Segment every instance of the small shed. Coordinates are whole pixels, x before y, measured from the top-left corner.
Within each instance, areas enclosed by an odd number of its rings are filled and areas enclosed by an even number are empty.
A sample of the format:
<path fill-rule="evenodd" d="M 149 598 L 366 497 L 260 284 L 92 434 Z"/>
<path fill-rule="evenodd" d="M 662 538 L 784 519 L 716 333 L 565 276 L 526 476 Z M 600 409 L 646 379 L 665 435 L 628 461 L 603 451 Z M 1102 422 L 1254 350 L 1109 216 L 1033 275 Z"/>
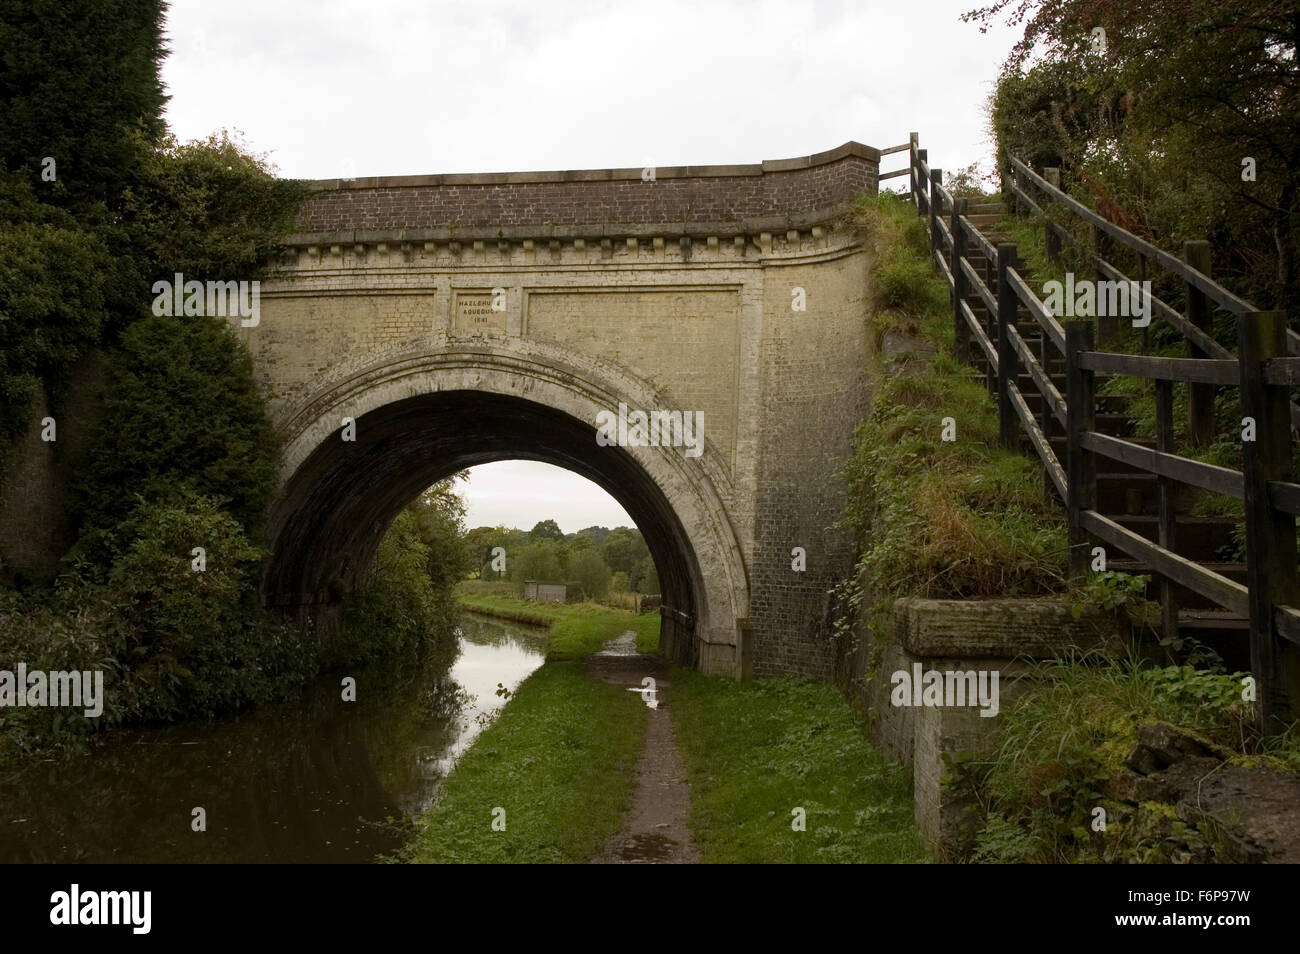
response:
<path fill-rule="evenodd" d="M 524 580 L 524 598 L 529 601 L 559 603 L 579 601 L 584 598 L 584 588 L 580 582 L 564 582 Z"/>

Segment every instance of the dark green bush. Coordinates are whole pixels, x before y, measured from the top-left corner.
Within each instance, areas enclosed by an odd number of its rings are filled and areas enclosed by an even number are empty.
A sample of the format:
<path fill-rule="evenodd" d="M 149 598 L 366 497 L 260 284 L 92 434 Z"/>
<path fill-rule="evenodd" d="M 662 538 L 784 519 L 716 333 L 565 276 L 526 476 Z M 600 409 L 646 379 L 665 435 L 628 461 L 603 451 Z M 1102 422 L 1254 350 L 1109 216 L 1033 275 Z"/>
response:
<path fill-rule="evenodd" d="M 346 606 L 344 633 L 328 650 L 329 665 L 353 665 L 384 656 L 409 652 L 431 639 L 436 639 L 449 623 L 452 611 L 450 589 L 436 588 L 428 571 L 430 548 L 420 537 L 415 514 L 409 508 L 400 513 L 381 541 L 372 564 Z"/>
<path fill-rule="evenodd" d="M 201 495 L 223 498 L 225 509 L 246 528 L 255 532 L 276 479 L 277 455 L 273 433 L 253 377 L 251 358 L 221 318 L 151 316 L 134 323 L 108 361 L 109 382 L 87 466 L 77 483 L 79 509 L 86 538 L 83 548 L 85 558 L 103 565 L 138 497 L 150 501 L 179 500 Z"/>

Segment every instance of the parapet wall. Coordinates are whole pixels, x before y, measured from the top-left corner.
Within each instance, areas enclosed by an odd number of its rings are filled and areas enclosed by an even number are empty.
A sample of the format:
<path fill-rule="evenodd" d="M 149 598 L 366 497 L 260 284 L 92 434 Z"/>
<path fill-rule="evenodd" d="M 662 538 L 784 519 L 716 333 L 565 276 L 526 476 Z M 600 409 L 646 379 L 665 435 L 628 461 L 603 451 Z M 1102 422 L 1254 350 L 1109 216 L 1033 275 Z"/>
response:
<path fill-rule="evenodd" d="M 322 180 L 311 183 L 315 192 L 304 204 L 295 226 L 303 235 L 337 236 L 341 233 L 404 231 L 411 239 L 458 237 L 512 237 L 519 230 L 536 231 L 586 225 L 634 233 L 650 227 L 733 224 L 740 228 L 794 228 L 827 219 L 858 194 L 876 191 L 879 150 L 851 141 L 830 151 L 795 159 L 766 161 L 759 164 L 534 172 L 461 174 Z"/>

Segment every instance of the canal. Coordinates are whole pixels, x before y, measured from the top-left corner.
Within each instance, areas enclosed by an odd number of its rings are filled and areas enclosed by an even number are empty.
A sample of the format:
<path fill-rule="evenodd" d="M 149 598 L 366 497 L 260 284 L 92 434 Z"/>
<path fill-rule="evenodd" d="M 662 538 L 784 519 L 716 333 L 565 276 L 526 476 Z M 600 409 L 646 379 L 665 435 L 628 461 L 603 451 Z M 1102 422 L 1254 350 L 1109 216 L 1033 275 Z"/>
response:
<path fill-rule="evenodd" d="M 545 659 L 545 631 L 462 612 L 453 637 L 414 658 L 321 677 L 294 700 L 206 722 L 114 732 L 112 740 L 89 753 L 39 760 L 0 781 L 0 862 L 363 863 L 378 860 L 403 845 L 411 821 L 431 805 L 441 780 L 507 700 L 497 687 L 513 690 Z M 349 674 L 357 679 L 356 702 L 342 702 L 341 679 Z M 206 832 L 192 830 L 195 807 L 206 811 Z"/>

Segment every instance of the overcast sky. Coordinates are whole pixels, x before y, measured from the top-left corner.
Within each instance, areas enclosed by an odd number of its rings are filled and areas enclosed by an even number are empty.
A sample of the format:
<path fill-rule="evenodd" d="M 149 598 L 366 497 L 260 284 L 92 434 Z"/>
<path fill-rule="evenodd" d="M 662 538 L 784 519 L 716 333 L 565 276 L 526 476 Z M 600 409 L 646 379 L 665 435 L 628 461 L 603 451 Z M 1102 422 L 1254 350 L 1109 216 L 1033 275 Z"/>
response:
<path fill-rule="evenodd" d="M 991 157 L 984 106 L 999 66 L 1016 37 L 1000 27 L 984 34 L 959 19 L 977 0 L 681 0 L 577 2 L 570 0 L 174 0 L 167 21 L 171 55 L 163 65 L 170 128 L 184 141 L 223 129 L 239 130 L 254 151 L 268 154 L 282 177 L 319 178 L 466 172 L 747 163 L 808 155 L 854 140 L 879 148 L 900 143 L 917 130 L 934 166 L 952 170 Z M 564 530 L 631 522 L 605 493 L 583 479 L 541 464 L 518 462 L 477 470 L 466 491 L 472 525 L 503 523 L 530 528 L 539 518 L 554 517 Z M 881 163 L 886 171 L 903 164 L 896 155 Z"/>

